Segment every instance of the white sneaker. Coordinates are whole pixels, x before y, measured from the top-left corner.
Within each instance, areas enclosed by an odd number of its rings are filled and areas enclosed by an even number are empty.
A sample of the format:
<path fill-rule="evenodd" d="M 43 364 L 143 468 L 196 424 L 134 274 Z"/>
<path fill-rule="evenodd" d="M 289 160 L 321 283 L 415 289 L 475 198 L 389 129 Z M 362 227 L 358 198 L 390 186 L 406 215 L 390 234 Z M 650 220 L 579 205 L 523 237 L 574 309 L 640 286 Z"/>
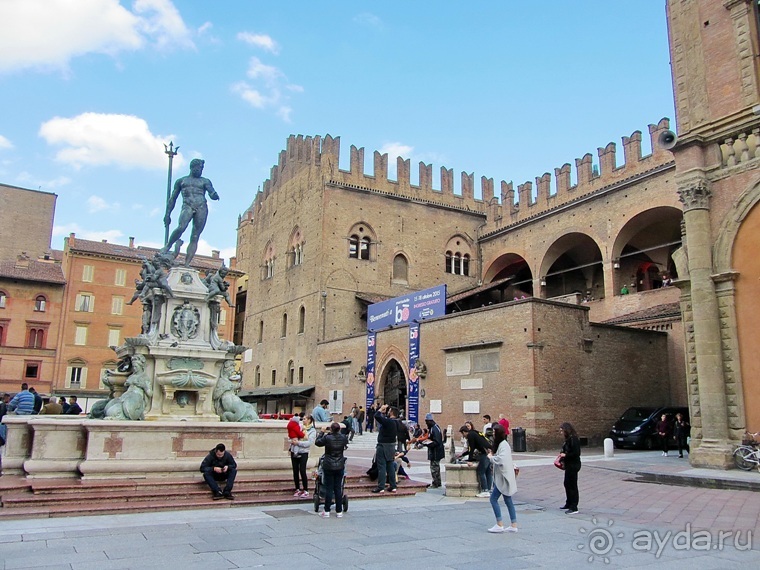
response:
<path fill-rule="evenodd" d="M 296 490 L 293 496 L 296 497 L 301 497 L 302 493 L 300 490 Z"/>
<path fill-rule="evenodd" d="M 489 534 L 490 533 L 501 533 L 505 532 L 505 527 L 503 526 L 499 526 L 498 524 L 488 529 Z"/>
<path fill-rule="evenodd" d="M 491 494 L 491 493 L 487 491 L 484 491 L 477 494 L 476 497 L 481 498 L 489 498 Z"/>
<path fill-rule="evenodd" d="M 505 532 L 517 533 L 519 528 L 510 526 L 505 528 Z"/>
<path fill-rule="evenodd" d="M 343 516 L 343 512 L 338 512 L 337 514 L 336 512 L 336 517 L 338 518 L 342 518 Z"/>
<path fill-rule="evenodd" d="M 310 498 L 310 495 L 308 491 L 303 491 L 300 496 L 302 498 Z"/>
<path fill-rule="evenodd" d="M 668 453 L 667 452 L 663 452 L 662 455 L 663 457 L 667 457 L 668 455 Z"/>
<path fill-rule="evenodd" d="M 329 518 L 330 516 L 330 512 L 328 511 L 323 511 L 319 513 L 319 516 L 323 518 Z"/>

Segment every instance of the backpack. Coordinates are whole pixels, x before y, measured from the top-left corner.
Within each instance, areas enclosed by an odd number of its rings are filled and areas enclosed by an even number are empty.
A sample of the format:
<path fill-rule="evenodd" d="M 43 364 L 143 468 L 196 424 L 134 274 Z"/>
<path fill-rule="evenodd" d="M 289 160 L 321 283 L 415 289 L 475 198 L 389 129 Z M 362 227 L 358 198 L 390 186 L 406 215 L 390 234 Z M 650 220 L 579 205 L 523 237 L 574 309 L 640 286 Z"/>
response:
<path fill-rule="evenodd" d="M 484 434 L 480 434 L 483 435 L 488 442 L 490 447 L 493 448 L 494 438 L 494 431 L 492 427 L 490 427 L 486 429 Z"/>
<path fill-rule="evenodd" d="M 493 450 L 493 435 L 489 440 L 489 437 L 481 432 L 477 432 L 478 435 L 480 440 L 480 443 L 487 449 Z"/>
<path fill-rule="evenodd" d="M 396 419 L 397 429 L 397 442 L 403 444 L 410 439 L 409 431 L 407 426 L 402 420 Z"/>

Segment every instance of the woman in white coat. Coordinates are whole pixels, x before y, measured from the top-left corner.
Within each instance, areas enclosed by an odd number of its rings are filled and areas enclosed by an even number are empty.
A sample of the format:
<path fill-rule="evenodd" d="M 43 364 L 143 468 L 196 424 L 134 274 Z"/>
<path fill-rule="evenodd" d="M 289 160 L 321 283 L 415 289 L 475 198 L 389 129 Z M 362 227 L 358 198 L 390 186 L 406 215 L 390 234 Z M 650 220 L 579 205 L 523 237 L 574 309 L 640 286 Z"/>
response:
<path fill-rule="evenodd" d="M 510 447 L 507 441 L 504 427 L 499 424 L 494 424 L 494 441 L 493 448 L 497 453 L 489 452 L 488 456 L 494 468 L 494 485 L 490 497 L 490 502 L 496 518 L 496 524 L 487 530 L 492 533 L 518 532 L 516 514 L 512 496 L 517 490 L 515 471 Z M 503 525 L 501 509 L 498 501 L 502 495 L 510 516 L 511 525 L 507 527 Z"/>

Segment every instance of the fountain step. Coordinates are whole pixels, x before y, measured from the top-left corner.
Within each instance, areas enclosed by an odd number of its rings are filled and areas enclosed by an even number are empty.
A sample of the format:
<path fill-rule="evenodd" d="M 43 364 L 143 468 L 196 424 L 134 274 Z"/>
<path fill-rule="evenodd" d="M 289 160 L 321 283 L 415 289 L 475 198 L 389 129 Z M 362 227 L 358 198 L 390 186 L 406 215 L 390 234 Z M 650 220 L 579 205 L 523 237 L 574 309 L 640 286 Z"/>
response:
<path fill-rule="evenodd" d="M 244 506 L 293 504 L 312 505 L 314 499 L 301 499 L 292 496 L 292 481 L 284 479 L 269 479 L 236 481 L 234 492 L 236 499 L 232 501 L 225 500 L 213 501 L 205 484 L 196 480 L 192 481 L 141 480 L 137 481 L 63 481 L 27 482 L 24 489 L 17 487 L 0 489 L 0 519 L 23 518 L 39 518 L 143 512 L 159 510 L 178 510 L 208 508 L 227 508 L 233 506 Z M 378 497 L 370 491 L 376 486 L 365 477 L 349 476 L 346 482 L 346 493 L 352 500 Z M 384 493 L 383 497 L 412 495 L 425 489 L 424 483 L 409 481 L 401 481 L 396 494 Z"/>

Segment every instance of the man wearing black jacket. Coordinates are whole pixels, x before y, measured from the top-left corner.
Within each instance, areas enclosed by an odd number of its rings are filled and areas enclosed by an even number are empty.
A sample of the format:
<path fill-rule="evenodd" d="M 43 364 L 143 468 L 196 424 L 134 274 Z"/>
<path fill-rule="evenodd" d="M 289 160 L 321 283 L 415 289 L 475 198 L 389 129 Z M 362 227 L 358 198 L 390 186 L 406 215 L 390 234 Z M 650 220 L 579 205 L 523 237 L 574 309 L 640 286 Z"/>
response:
<path fill-rule="evenodd" d="M 227 452 L 224 443 L 219 443 L 204 459 L 199 469 L 203 474 L 204 479 L 212 491 L 214 501 L 223 498 L 230 500 L 234 499 L 232 491 L 236 475 L 237 464 L 231 454 Z M 225 489 L 223 493 L 219 487 L 217 481 L 226 481 Z"/>
<path fill-rule="evenodd" d="M 484 435 L 472 429 L 467 425 L 460 427 L 460 432 L 466 437 L 467 443 L 467 453 L 468 462 L 474 461 L 478 461 L 476 473 L 478 477 L 480 492 L 475 496 L 484 498 L 490 496 L 490 492 L 493 482 L 493 473 L 488 455 L 491 450 L 490 444 Z"/>
<path fill-rule="evenodd" d="M 374 419 L 378 427 L 378 436 L 376 448 L 376 460 L 378 471 L 378 484 L 377 488 L 373 489 L 371 493 L 384 493 L 385 489 L 386 477 L 390 483 L 390 492 L 395 493 L 397 489 L 397 484 L 393 464 L 395 457 L 395 450 L 398 433 L 398 422 L 395 420 L 398 416 L 398 409 L 390 407 L 387 404 L 380 407 L 374 415 Z"/>

